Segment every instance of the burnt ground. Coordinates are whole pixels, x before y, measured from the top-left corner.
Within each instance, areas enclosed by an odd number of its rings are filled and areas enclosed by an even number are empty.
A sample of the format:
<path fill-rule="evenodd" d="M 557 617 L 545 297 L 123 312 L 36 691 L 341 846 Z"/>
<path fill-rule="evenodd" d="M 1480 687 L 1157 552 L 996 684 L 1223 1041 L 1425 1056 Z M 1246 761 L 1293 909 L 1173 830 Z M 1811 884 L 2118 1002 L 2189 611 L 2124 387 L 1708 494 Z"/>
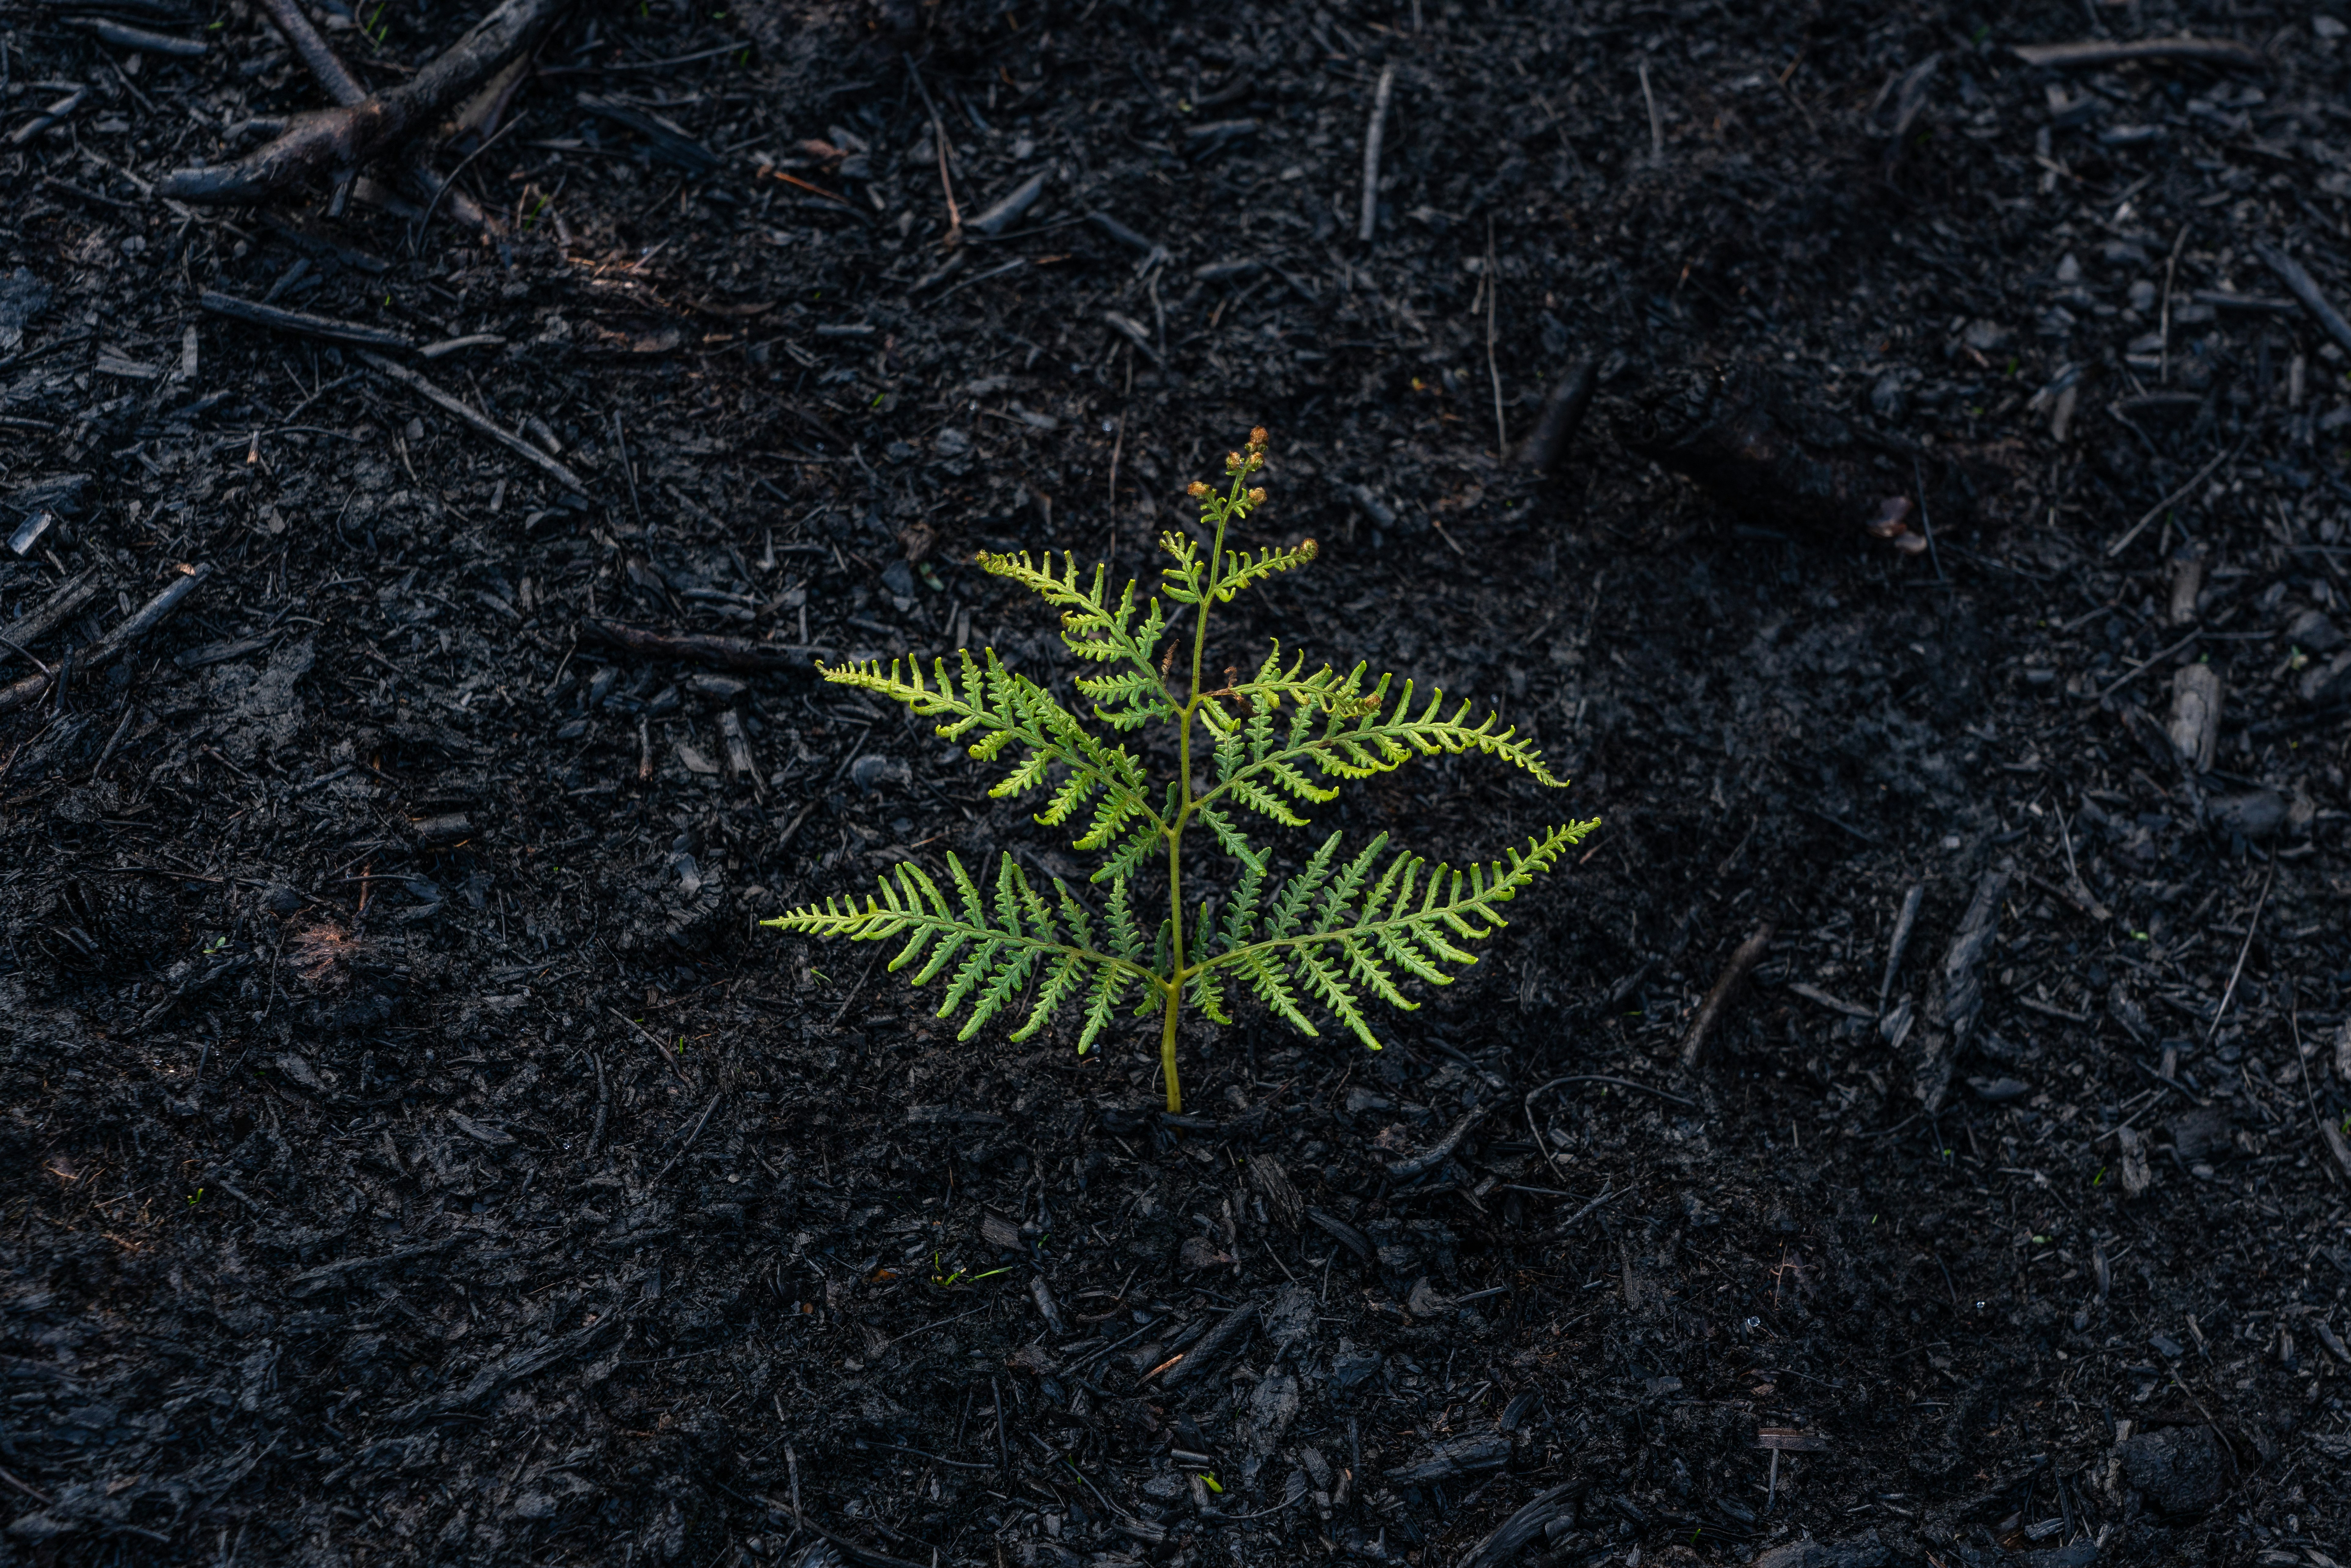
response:
<path fill-rule="evenodd" d="M 1548 1530 L 1480 1562 L 2317 1564 L 2346 1542 L 2346 1173 L 2324 1129 L 2351 1111 L 2343 575 L 2351 365 L 2253 249 L 2271 245 L 2351 302 L 2351 73 L 2333 6 L 1077 5 L 589 7 L 562 24 L 462 185 L 501 221 L 488 235 L 383 191 L 204 211 L 146 193 L 247 118 L 322 101 L 258 13 L 238 1 L 175 26 L 204 56 L 129 55 L 44 10 L 2 17 L 0 484 L 88 479 L 0 570 L 0 629 L 91 568 L 102 593 L 0 672 L 66 665 L 64 685 L 0 719 L 0 1023 L 5 1082 L 1 1557 L 37 1563 L 767 1563 L 831 1533 L 861 1563 L 1459 1563 L 1513 1510 L 1549 1495 Z M 1322 813 L 1458 860 L 1574 812 L 1606 823 L 1458 984 L 1391 1023 L 1381 1055 L 1267 1021 L 1186 1035 L 1190 1116 L 1163 1119 L 1145 1024 L 1081 1060 L 1069 1034 L 961 1045 L 869 951 L 787 941 L 754 922 L 911 857 L 1075 859 L 928 732 L 807 679 L 805 658 L 971 646 L 1066 676 L 1050 617 L 966 564 L 976 549 L 1061 546 L 1136 571 L 1192 479 L 1258 422 L 1276 441 L 1260 541 L 1318 537 L 1322 560 L 1233 610 L 1217 647 L 1375 662 L 1499 706 L 1576 779 L 1564 798 L 1468 759 L 1408 769 Z M 1625 450 L 1646 400 L 1719 363 L 1743 364 L 1886 486 L 1958 460 L 1917 556 L 1753 487 L 1727 500 Z M 336 344 L 200 311 L 204 288 L 458 348 L 399 362 L 571 468 L 575 491 Z M 2034 69 L 2009 45 L 2189 32 L 2250 42 L 2259 61 Z M 468 18 L 437 5 L 328 21 L 371 86 L 428 59 Z M 1500 459 L 1495 402 L 1514 442 L 1575 358 L 1598 363 L 1598 405 L 1549 481 Z M 778 644 L 785 666 L 744 674 L 599 643 L 600 616 Z M 1767 922 L 1776 934 L 1687 1073 L 1683 1039 L 1733 950 Z M 2220 676 L 2218 744 L 2184 762 L 2168 733 L 2189 664 Z M 950 251 L 933 109 L 965 219 L 1047 172 L 1034 206 Z M 99 639 L 186 562 L 210 577 L 110 664 Z M 1395 68 L 1375 237 L 1356 237 L 1368 105 Z M 1407 1181 L 1385 1165 L 1485 1107 L 1450 1159 Z"/>

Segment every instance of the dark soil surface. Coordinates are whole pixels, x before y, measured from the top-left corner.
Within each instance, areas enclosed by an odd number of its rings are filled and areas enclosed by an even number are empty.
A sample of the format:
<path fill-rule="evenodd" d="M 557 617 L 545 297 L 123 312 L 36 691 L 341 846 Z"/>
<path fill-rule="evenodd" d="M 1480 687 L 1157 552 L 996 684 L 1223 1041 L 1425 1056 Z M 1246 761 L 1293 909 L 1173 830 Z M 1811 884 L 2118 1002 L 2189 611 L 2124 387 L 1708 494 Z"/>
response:
<path fill-rule="evenodd" d="M 1705 1563 L 2311 1563 L 2345 1555 L 2351 1103 L 2346 353 L 2256 246 L 2351 305 L 2351 66 L 2334 4 L 2014 5 L 926 4 L 586 6 L 555 29 L 498 129 L 439 152 L 460 192 L 425 217 L 392 180 L 214 210 L 150 194 L 167 170 L 226 157 L 240 122 L 326 102 L 256 6 L 110 15 L 205 47 L 199 58 L 103 45 L 62 9 L 0 15 L 0 536 L 47 511 L 0 560 L 0 678 L 64 676 L 0 720 L 1 1561 L 48 1563 L 788 1563 L 826 1538 L 860 1564 Z M 804 945 L 755 923 L 905 861 L 1078 860 L 926 729 L 810 680 L 808 659 L 979 647 L 1066 679 L 1050 615 L 967 565 L 975 549 L 1058 547 L 1139 573 L 1191 480 L 1262 422 L 1274 451 L 1254 544 L 1318 538 L 1322 559 L 1228 612 L 1213 656 L 1369 660 L 1499 708 L 1577 780 L 1564 798 L 1471 758 L 1403 771 L 1320 814 L 1460 862 L 1574 813 L 1605 826 L 1378 1055 L 1265 1019 L 1186 1035 L 1188 1115 L 1165 1119 L 1146 1024 L 1080 1059 L 1072 1033 L 961 1043 L 868 949 Z M 326 34 L 371 89 L 404 80 L 473 18 L 442 4 L 337 13 Z M 204 311 L 204 289 L 396 334 L 383 356 L 571 471 L 576 489 L 336 341 Z M 2254 59 L 2035 68 L 2012 45 L 2189 34 L 2250 44 Z M 1599 400 L 1549 479 L 1505 458 L 1574 360 L 1597 367 Z M 748 672 L 613 646 L 606 620 L 770 644 Z M 1768 924 L 1771 944 L 1684 1068 L 1685 1041 L 1734 951 Z M 1394 68 L 1374 238 L 1358 236 L 1365 122 Z M 1683 462 L 1657 431 L 1694 418 L 1779 434 Z M 186 563 L 210 574 L 152 631 L 103 640 Z M 1860 526 L 1886 497 L 1926 503 L 1910 554 Z M 100 592 L 39 637 L 19 620 L 86 570 Z M 1408 1180 L 1387 1165 L 1485 1110 L 1448 1160 Z M 1001 224 L 984 214 L 1040 172 L 1042 195 Z"/>

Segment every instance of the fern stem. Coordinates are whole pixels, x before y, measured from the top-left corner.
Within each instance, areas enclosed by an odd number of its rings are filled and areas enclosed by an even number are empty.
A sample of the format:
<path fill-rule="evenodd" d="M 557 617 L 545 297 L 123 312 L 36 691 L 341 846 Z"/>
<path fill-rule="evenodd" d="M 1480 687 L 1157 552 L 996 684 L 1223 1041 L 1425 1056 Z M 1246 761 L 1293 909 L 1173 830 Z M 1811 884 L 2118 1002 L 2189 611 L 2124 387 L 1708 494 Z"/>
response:
<path fill-rule="evenodd" d="M 1182 1103 L 1176 1051 L 1184 984 L 1188 975 L 1185 935 L 1182 873 L 1182 838 L 1196 806 L 1192 785 L 1192 739 L 1194 721 L 1203 702 L 1201 675 L 1207 619 L 1221 576 L 1227 528 L 1246 483 L 1246 472 L 1235 475 L 1228 496 L 1219 512 L 1203 591 L 1194 608 L 1194 640 L 1186 699 L 1177 715 L 1180 786 L 1176 821 L 1166 827 L 1170 907 L 1170 970 L 1165 978 L 1167 998 L 1162 1030 L 1162 1058 L 1169 1113 L 1182 1113 Z"/>
<path fill-rule="evenodd" d="M 1181 1114 L 1182 1100 L 1179 1083 L 1176 1053 L 1177 1029 L 1182 998 L 1181 985 L 1168 988 L 1162 1033 L 1162 1060 L 1166 1090 L 1166 1106 L 1170 1114 Z"/>

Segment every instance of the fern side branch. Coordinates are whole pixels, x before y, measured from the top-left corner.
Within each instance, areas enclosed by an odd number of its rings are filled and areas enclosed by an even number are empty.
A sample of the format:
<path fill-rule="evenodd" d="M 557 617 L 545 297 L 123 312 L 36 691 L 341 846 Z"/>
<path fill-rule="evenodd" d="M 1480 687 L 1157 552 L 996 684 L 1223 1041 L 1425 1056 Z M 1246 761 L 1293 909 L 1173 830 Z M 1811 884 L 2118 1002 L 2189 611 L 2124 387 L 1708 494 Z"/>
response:
<path fill-rule="evenodd" d="M 1301 995 L 1318 1002 L 1368 1046 L 1379 1048 L 1364 1011 L 1365 994 L 1407 1010 L 1416 1007 L 1397 987 L 1396 969 L 1435 985 L 1451 984 L 1449 969 L 1477 962 L 1460 943 L 1484 938 L 1508 924 L 1500 909 L 1599 825 L 1596 820 L 1558 825 L 1503 859 L 1458 871 L 1441 863 L 1433 868 L 1408 852 L 1397 852 L 1366 893 L 1362 891 L 1386 841 L 1384 834 L 1342 866 L 1336 861 L 1339 836 L 1333 833 L 1273 897 L 1262 936 L 1256 934 L 1260 883 L 1249 876 L 1228 914 L 1222 950 L 1204 958 L 1192 972 L 1202 975 L 1230 970 L 1279 1015 L 1307 1034 L 1317 1032 L 1301 1009 Z M 1303 924 L 1310 911 L 1320 916 L 1311 927 Z"/>
<path fill-rule="evenodd" d="M 947 856 L 952 893 L 911 862 L 891 867 L 877 878 L 877 896 L 827 898 L 762 923 L 771 928 L 814 937 L 867 941 L 906 940 L 888 967 L 893 973 L 929 956 L 912 982 L 919 987 L 954 968 L 938 1017 L 951 1017 L 968 1004 L 971 1016 L 957 1038 L 968 1040 L 1041 972 L 1043 977 L 1015 1040 L 1029 1039 L 1074 995 L 1087 996 L 1088 1020 L 1080 1049 L 1090 1047 L 1123 998 L 1140 985 L 1146 994 L 1165 994 L 1169 985 L 1144 958 L 1121 888 L 1113 895 L 1109 919 L 1110 952 L 1096 946 L 1093 919 L 1058 878 L 1051 901 L 1038 892 L 1010 855 L 1001 857 L 993 888 L 985 894 L 955 856 Z"/>

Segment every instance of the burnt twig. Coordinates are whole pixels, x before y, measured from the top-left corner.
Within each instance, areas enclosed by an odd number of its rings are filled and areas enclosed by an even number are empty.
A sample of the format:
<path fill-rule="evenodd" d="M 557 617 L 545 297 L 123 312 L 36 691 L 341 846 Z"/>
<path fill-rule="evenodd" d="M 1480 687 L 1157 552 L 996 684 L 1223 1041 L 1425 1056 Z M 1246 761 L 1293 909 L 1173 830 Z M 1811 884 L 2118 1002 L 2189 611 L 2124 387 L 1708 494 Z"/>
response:
<path fill-rule="evenodd" d="M 1577 1483 L 1573 1480 L 1550 1488 L 1526 1503 L 1463 1559 L 1457 1568 L 1499 1568 L 1517 1560 L 1520 1553 L 1543 1533 L 1555 1519 L 1573 1511 L 1574 1502 L 1569 1495 Z"/>
<path fill-rule="evenodd" d="M 1681 1063 L 1686 1070 L 1695 1066 L 1732 994 L 1769 947 L 1775 927 L 1772 922 L 1765 921 L 1737 948 L 1698 1010 L 1685 1039 Z"/>
<path fill-rule="evenodd" d="M 2244 450 L 2251 437 L 2240 441 L 2236 447 L 2215 457 L 2189 482 L 2167 496 L 2139 518 L 2133 526 L 2106 547 L 2105 555 L 2110 559 L 2116 555 L 2169 507 L 2187 497 L 2225 465 Z"/>
<path fill-rule="evenodd" d="M 257 202 L 328 170 L 353 170 L 393 150 L 434 125 L 472 89 L 533 45 L 568 5 L 568 0 L 507 0 L 406 83 L 357 103 L 293 117 L 282 135 L 245 158 L 214 167 L 179 170 L 157 184 L 160 194 L 184 202 Z"/>
<path fill-rule="evenodd" d="M 2206 1043 L 2209 1047 L 2217 1035 L 2232 999 L 2259 926 L 2259 923 L 2275 878 L 2278 862 L 2273 858 L 2260 894 L 2248 923 L 2245 936 L 2227 986 L 2208 1031 Z"/>
<path fill-rule="evenodd" d="M 2306 268 L 2265 241 L 2255 241 L 2253 250 L 2274 273 L 2318 323 L 2341 345 L 2351 350 L 2351 322 L 2328 300 Z"/>
<path fill-rule="evenodd" d="M 152 32 L 102 16 L 75 16 L 64 18 L 67 24 L 89 32 L 104 43 L 144 53 L 187 58 L 199 58 L 206 53 L 206 45 L 201 40 Z"/>
<path fill-rule="evenodd" d="M 760 643 L 743 638 L 712 634 L 666 633 L 632 623 L 601 618 L 583 621 L 581 633 L 590 640 L 650 657 L 675 659 L 751 672 L 804 668 L 809 648 L 799 645 Z"/>
<path fill-rule="evenodd" d="M 1397 1180 L 1409 1180 L 1440 1166 L 1451 1155 L 1469 1132 L 1495 1108 L 1496 1102 L 1489 1099 L 1464 1114 L 1437 1144 L 1421 1154 L 1384 1165 L 1387 1175 Z"/>
<path fill-rule="evenodd" d="M 2063 44 L 2011 47 L 2011 52 L 2029 66 L 2053 69 L 2095 68 L 2132 62 L 2182 60 L 2252 68 L 2268 68 L 2269 61 L 2253 47 L 2232 40 L 2184 37 L 2131 41 L 2087 40 Z"/>
<path fill-rule="evenodd" d="M 1551 390 L 1536 425 L 1519 449 L 1518 465 L 1538 475 L 1550 473 L 1573 440 L 1590 407 L 1597 383 L 1596 366 L 1589 357 L 1577 361 Z"/>
<path fill-rule="evenodd" d="M 723 1096 L 723 1092 L 715 1095 L 695 1123 L 678 1150 L 653 1178 L 653 1184 L 657 1185 L 677 1164 L 693 1145 Z"/>
<path fill-rule="evenodd" d="M 1200 1367 L 1212 1364 L 1216 1358 L 1233 1346 L 1257 1317 L 1258 1303 L 1250 1301 L 1234 1309 L 1203 1335 L 1195 1346 L 1154 1371 L 1165 1370 L 1159 1385 L 1163 1389 L 1173 1387 L 1196 1375 Z"/>
<path fill-rule="evenodd" d="M 183 569 L 183 574 L 162 590 L 128 618 L 106 633 L 77 661 L 83 673 L 104 665 L 159 624 L 212 572 L 209 563 Z M 36 701 L 48 691 L 57 677 L 46 673 L 27 675 L 0 689 L 0 712 L 6 712 Z"/>
<path fill-rule="evenodd" d="M 406 385 L 515 454 L 532 463 L 571 491 L 584 494 L 588 487 L 576 473 L 544 452 L 507 432 L 422 375 L 364 348 L 357 355 L 369 367 Z"/>
<path fill-rule="evenodd" d="M 97 568 L 91 567 L 62 584 L 44 603 L 7 625 L 8 645 L 32 662 L 39 664 L 26 649 L 58 626 L 65 623 L 99 595 L 105 585 Z"/>
<path fill-rule="evenodd" d="M 1913 884 L 1907 894 L 1888 944 L 1887 956 L 1877 999 L 1876 1013 L 1881 1017 L 1885 1014 L 1887 1002 L 1917 915 L 1923 901 L 1924 883 Z"/>
<path fill-rule="evenodd" d="M 204 311 L 270 329 L 358 345 L 409 350 L 414 346 L 405 336 L 393 331 L 249 300 L 208 288 L 199 296 L 199 308 Z"/>
<path fill-rule="evenodd" d="M 1359 241 L 1367 244 L 1374 238 L 1377 214 L 1378 182 L 1385 120 L 1389 108 L 1395 75 L 1395 66 L 1384 66 L 1377 81 L 1364 143 L 1362 204 L 1359 218 Z"/>
<path fill-rule="evenodd" d="M 338 105 L 350 108 L 365 101 L 369 95 L 365 87 L 359 82 L 295 0 L 261 0 L 262 7 L 320 86 Z"/>

